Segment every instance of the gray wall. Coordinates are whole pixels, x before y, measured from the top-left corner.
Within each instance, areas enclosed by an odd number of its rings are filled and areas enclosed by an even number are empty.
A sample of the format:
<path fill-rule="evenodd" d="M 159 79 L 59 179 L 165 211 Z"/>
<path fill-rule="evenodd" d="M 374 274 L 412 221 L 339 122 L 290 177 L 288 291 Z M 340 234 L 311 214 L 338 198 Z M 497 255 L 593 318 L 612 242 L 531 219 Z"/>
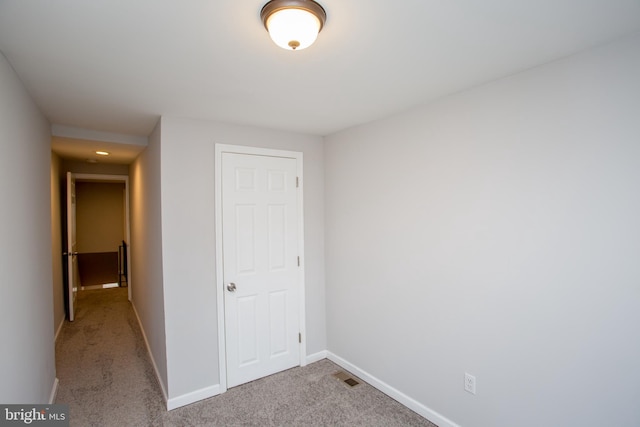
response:
<path fill-rule="evenodd" d="M 130 182 L 131 260 L 131 280 L 132 302 L 140 321 L 165 398 L 167 394 L 167 369 L 166 354 L 164 293 L 162 267 L 162 241 L 160 187 L 160 125 L 158 124 L 150 136 L 148 146 L 131 165 L 129 171 Z"/>
<path fill-rule="evenodd" d="M 0 269 L 2 273 L 0 307 L 0 341 L 2 345 L 0 356 L 0 403 L 47 403 L 50 398 L 55 378 L 52 289 L 52 264 L 50 171 L 51 164 L 49 124 L 33 102 L 4 56 L 0 52 L 0 143 L 2 150 L 0 157 L 0 199 L 4 202 L 0 212 L 0 234 L 2 241 L 0 248 Z"/>
<path fill-rule="evenodd" d="M 299 151 L 304 153 L 305 266 L 306 296 L 307 355 L 326 350 L 324 299 L 324 278 L 323 155 L 322 138 L 250 127 L 169 117 L 162 117 L 161 159 L 162 247 L 169 394 L 170 399 L 219 384 L 215 258 L 215 206 L 214 163 L 215 143 L 220 143 Z"/>
<path fill-rule="evenodd" d="M 640 89 L 640 37 L 632 38 L 515 75 L 394 117 L 341 132 L 326 138 L 326 236 L 328 349 L 438 413 L 464 426 L 605 425 L 640 426 L 640 333 Z M 465 370 L 478 378 L 476 397 L 462 390 Z"/>

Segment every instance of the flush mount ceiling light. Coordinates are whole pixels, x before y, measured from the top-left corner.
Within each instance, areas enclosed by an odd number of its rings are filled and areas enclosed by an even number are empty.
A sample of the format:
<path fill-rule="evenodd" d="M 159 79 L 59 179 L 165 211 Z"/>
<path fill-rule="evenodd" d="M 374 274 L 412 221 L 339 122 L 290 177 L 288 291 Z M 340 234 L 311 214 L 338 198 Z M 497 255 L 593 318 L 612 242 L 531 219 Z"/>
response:
<path fill-rule="evenodd" d="M 95 153 L 102 156 L 106 156 L 110 155 L 110 153 L 106 151 L 96 151 Z"/>
<path fill-rule="evenodd" d="M 314 43 L 326 20 L 326 13 L 322 6 L 313 0 L 272 0 L 265 4 L 261 11 L 261 17 L 265 27 L 276 45 L 288 50 L 302 50 Z"/>

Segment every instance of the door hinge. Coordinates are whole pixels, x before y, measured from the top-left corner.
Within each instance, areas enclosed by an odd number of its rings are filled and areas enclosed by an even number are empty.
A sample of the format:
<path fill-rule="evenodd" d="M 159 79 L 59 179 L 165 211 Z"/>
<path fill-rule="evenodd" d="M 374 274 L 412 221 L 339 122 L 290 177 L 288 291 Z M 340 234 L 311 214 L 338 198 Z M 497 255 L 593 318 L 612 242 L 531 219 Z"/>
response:
<path fill-rule="evenodd" d="M 299 177 L 296 177 L 296 188 L 300 187 L 299 186 Z"/>
<path fill-rule="evenodd" d="M 299 338 L 298 336 L 299 340 L 299 343 L 302 343 L 302 335 L 303 334 L 299 333 Z"/>
<path fill-rule="evenodd" d="M 300 265 L 300 256 L 298 256 L 297 259 L 297 264 L 299 268 Z"/>

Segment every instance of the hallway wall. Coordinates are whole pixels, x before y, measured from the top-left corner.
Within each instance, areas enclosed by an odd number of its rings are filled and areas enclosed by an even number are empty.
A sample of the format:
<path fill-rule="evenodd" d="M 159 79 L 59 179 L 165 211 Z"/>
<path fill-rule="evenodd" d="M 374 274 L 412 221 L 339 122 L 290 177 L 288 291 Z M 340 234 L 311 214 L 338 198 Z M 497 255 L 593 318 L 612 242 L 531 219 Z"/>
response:
<path fill-rule="evenodd" d="M 62 213 L 62 195 L 61 186 L 63 182 L 61 172 L 61 160 L 59 156 L 52 152 L 51 157 L 50 183 L 51 187 L 51 224 L 52 246 L 53 296 L 53 310 L 54 314 L 53 321 L 54 333 L 57 335 L 65 320 L 64 290 L 63 269 L 63 263 L 67 258 L 63 258 Z"/>
<path fill-rule="evenodd" d="M 0 307 L 0 341 L 3 347 L 0 356 L 0 403 L 49 403 L 55 382 L 55 375 L 52 290 L 51 175 L 50 126 L 33 101 L 4 56 L 0 52 L 0 140 L 2 144 L 2 154 L 0 158 L 0 198 L 3 202 L 3 207 L 0 211 L 0 234 L 2 241 L 0 248 L 0 269 L 2 273 Z"/>
<path fill-rule="evenodd" d="M 163 280 L 163 272 L 160 185 L 161 180 L 160 167 L 160 122 L 149 137 L 148 146 L 130 166 L 129 174 L 130 180 L 130 206 L 131 238 L 130 247 L 132 284 L 131 282 L 132 303 L 140 322 L 165 399 L 167 398 L 168 381 L 167 371 L 165 327 L 165 296 Z"/>
<path fill-rule="evenodd" d="M 125 184 L 109 182 L 88 182 L 76 181 L 76 214 L 77 248 L 79 253 L 117 252 L 125 237 L 125 205 L 124 198 Z"/>
<path fill-rule="evenodd" d="M 92 174 L 115 175 L 128 175 L 129 171 L 129 166 L 127 165 L 107 163 L 90 163 L 83 161 L 64 159 L 62 162 L 62 169 L 63 173 L 69 172 L 81 174 Z"/>

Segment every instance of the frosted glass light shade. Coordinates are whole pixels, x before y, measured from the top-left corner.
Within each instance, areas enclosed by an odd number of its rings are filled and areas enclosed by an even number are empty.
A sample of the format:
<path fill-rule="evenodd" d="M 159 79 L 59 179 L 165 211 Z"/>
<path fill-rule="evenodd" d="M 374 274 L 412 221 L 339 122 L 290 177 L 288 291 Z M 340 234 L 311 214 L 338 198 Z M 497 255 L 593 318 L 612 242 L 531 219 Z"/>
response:
<path fill-rule="evenodd" d="M 271 0 L 264 5 L 261 12 L 261 17 L 265 27 L 276 45 L 288 50 L 299 50 L 304 49 L 314 43 L 326 20 L 326 13 L 322 6 L 313 0 Z"/>
<path fill-rule="evenodd" d="M 317 38 L 321 25 L 317 17 L 307 11 L 300 9 L 283 9 L 274 13 L 267 19 L 266 26 L 269 32 L 271 38 L 275 44 L 285 49 L 294 50 L 302 50 L 314 43 Z"/>

